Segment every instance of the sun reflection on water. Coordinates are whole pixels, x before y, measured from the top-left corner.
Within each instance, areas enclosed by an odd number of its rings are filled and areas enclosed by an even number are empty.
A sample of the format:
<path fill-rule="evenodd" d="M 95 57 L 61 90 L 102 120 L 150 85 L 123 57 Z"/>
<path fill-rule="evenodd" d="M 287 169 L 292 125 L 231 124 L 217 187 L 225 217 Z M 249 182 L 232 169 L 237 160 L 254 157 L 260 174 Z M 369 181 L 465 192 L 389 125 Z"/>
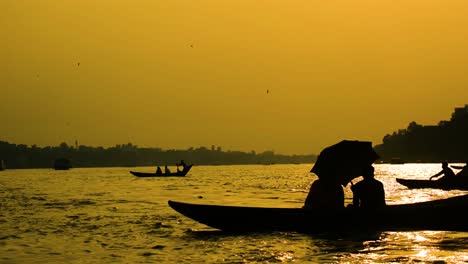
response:
<path fill-rule="evenodd" d="M 428 250 L 424 249 L 422 250 L 420 250 L 416 255 L 416 256 L 421 257 L 427 257 L 428 253 Z"/>
<path fill-rule="evenodd" d="M 58 173 L 52 170 L 6 170 L 0 176 L 2 213 L 0 217 L 2 228 L 0 262 L 11 263 L 64 263 L 64 259 L 72 259 L 79 263 L 239 263 L 276 263 L 280 262 L 313 263 L 458 263 L 468 262 L 468 237 L 466 232 L 425 231 L 421 232 L 381 232 L 347 235 L 339 234 L 309 235 L 292 232 L 259 234 L 231 235 L 215 230 L 181 215 L 167 206 L 167 199 L 209 204 L 215 204 L 276 207 L 302 207 L 311 183 L 317 177 L 310 173 L 311 164 L 294 165 L 250 166 L 199 166 L 193 169 L 187 177 L 174 179 L 140 179 L 130 175 L 127 168 L 100 168 L 78 169 Z M 411 164 L 397 165 L 377 164 L 375 177 L 384 183 L 388 205 L 432 200 L 466 194 L 466 191 L 420 190 L 410 190 L 394 181 L 396 177 L 419 179 L 425 179 L 440 169 L 440 164 Z M 349 186 L 344 187 L 346 199 L 350 201 L 352 195 Z M 142 171 L 155 168 L 135 168 Z"/>

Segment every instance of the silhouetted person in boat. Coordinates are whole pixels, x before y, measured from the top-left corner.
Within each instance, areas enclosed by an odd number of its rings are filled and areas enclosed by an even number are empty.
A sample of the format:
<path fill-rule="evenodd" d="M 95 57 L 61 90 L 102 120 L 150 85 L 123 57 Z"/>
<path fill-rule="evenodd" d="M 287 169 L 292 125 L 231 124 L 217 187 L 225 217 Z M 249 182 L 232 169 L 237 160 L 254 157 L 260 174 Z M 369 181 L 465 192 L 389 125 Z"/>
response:
<path fill-rule="evenodd" d="M 166 175 L 170 175 L 171 173 L 167 165 L 165 165 L 165 173 Z"/>
<path fill-rule="evenodd" d="M 185 160 L 181 160 L 180 163 L 176 164 L 177 168 L 177 172 L 179 172 L 179 173 L 186 169 L 187 165 L 184 161 Z M 179 166 L 182 166 L 182 170 L 179 169 Z"/>
<path fill-rule="evenodd" d="M 344 208 L 344 192 L 341 184 L 334 180 L 330 179 L 322 178 L 324 179 L 318 179 L 313 182 L 310 188 L 310 190 L 303 207 L 305 209 L 340 209 Z"/>
<path fill-rule="evenodd" d="M 465 166 L 459 166 L 451 165 L 452 168 L 456 169 L 460 169 L 460 171 L 456 173 L 455 177 L 464 177 L 468 178 L 468 162 L 467 160 Z"/>
<path fill-rule="evenodd" d="M 185 167 L 188 165 L 183 161 L 185 160 L 181 160 L 179 164 L 176 165 L 178 166 L 182 166 L 185 170 Z"/>
<path fill-rule="evenodd" d="M 430 177 L 429 180 L 431 180 L 440 176 L 442 175 L 444 176 L 437 180 L 439 181 L 449 181 L 454 179 L 455 175 L 455 174 L 452 169 L 448 166 L 448 162 L 447 161 L 443 161 L 442 164 L 442 170 L 436 174 Z"/>
<path fill-rule="evenodd" d="M 162 174 L 162 170 L 161 170 L 160 166 L 157 166 L 156 174 Z"/>
<path fill-rule="evenodd" d="M 354 185 L 350 186 L 353 193 L 353 206 L 351 206 L 355 208 L 370 209 L 376 209 L 384 207 L 386 205 L 385 198 L 385 193 L 383 183 L 374 178 L 374 166 L 370 166 L 365 168 L 363 174 L 363 179 Z"/>

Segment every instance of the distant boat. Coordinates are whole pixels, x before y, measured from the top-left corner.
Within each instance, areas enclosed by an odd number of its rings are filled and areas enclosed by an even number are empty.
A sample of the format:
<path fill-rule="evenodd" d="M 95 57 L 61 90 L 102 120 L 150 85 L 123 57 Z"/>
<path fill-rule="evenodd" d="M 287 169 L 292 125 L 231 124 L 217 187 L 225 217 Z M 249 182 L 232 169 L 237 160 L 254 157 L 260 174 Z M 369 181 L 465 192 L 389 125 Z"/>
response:
<path fill-rule="evenodd" d="M 130 171 L 131 174 L 138 177 L 172 177 L 170 176 L 182 177 L 186 175 L 190 170 L 193 165 L 192 163 L 191 165 L 187 165 L 182 171 L 178 171 L 167 174 L 163 172 L 159 173 L 153 172 L 155 173 L 142 172 Z"/>
<path fill-rule="evenodd" d="M 54 169 L 57 170 L 68 170 L 72 167 L 71 165 L 71 161 L 69 159 L 65 158 L 59 158 L 54 161 Z"/>
<path fill-rule="evenodd" d="M 6 169 L 5 163 L 4 160 L 0 160 L 0 171 L 2 171 Z"/>
<path fill-rule="evenodd" d="M 457 178 L 450 181 L 436 180 L 415 179 L 411 179 L 395 178 L 398 183 L 407 187 L 410 189 L 414 189 L 429 188 L 433 189 L 454 190 L 468 190 L 468 178 L 456 177 Z"/>
<path fill-rule="evenodd" d="M 403 164 L 406 162 L 402 159 L 397 157 L 398 158 L 393 158 L 391 159 L 390 164 Z"/>

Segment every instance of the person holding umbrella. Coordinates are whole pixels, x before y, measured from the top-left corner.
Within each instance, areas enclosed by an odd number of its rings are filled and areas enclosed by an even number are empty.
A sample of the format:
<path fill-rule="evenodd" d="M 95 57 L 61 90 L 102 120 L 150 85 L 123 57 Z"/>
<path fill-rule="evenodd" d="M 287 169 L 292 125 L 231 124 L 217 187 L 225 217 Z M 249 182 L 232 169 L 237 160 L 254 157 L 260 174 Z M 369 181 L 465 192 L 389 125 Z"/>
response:
<path fill-rule="evenodd" d="M 303 208 L 307 209 L 314 208 L 339 209 L 344 208 L 344 192 L 342 186 L 346 186 L 351 180 L 362 175 L 365 168 L 371 166 L 379 157 L 372 147 L 372 143 L 367 141 L 347 140 L 342 141 L 323 149 L 319 155 L 311 171 L 318 176 L 319 179 L 314 181 L 311 187 L 308 195 L 305 201 Z"/>
<path fill-rule="evenodd" d="M 353 208 L 372 209 L 377 209 L 386 206 L 384 186 L 381 182 L 374 178 L 374 166 L 367 166 L 363 171 L 363 179 L 356 184 L 351 186 L 351 189 L 353 193 Z"/>

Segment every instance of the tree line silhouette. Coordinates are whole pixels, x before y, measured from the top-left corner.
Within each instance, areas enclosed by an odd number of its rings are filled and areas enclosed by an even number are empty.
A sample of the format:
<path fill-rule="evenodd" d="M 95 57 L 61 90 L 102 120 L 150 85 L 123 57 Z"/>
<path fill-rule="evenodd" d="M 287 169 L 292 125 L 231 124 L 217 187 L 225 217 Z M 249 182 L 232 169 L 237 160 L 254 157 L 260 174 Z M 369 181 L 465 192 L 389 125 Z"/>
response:
<path fill-rule="evenodd" d="M 249 152 L 235 151 L 222 151 L 220 147 L 209 149 L 205 147 L 194 148 L 192 147 L 185 150 L 180 150 L 174 149 L 164 150 L 160 148 L 141 148 L 130 143 L 107 148 L 99 147 L 93 147 L 81 145 L 77 146 L 71 146 L 63 142 L 58 146 L 39 147 L 35 145 L 29 146 L 22 144 L 17 145 L 2 141 L 0 141 L 0 160 L 4 160 L 6 167 L 10 169 L 31 168 L 52 168 L 55 160 L 61 158 L 69 159 L 73 167 L 121 167 L 174 165 L 182 160 L 197 165 L 224 165 L 247 164 L 280 164 L 311 163 L 315 161 L 316 155 L 286 155 L 276 154 L 272 151 L 268 151 L 257 153 L 254 151 Z"/>
<path fill-rule="evenodd" d="M 311 163 L 315 162 L 317 156 L 313 154 L 307 155 L 286 155 L 276 154 L 272 151 L 266 151 L 261 153 L 236 151 L 222 151 L 220 147 L 209 149 L 205 147 L 194 148 L 192 147 L 185 150 L 153 148 L 141 148 L 130 143 L 107 148 L 80 145 L 70 146 L 64 142 L 54 147 L 47 146 L 42 148 L 35 145 L 29 146 L 22 144 L 11 144 L 0 140 L 0 160 L 3 160 L 7 168 L 52 168 L 55 160 L 59 158 L 71 159 L 72 167 L 116 167 L 149 166 L 174 165 L 182 159 L 189 163 L 200 165 L 268 164 L 280 164 Z M 463 107 L 455 109 L 449 121 L 441 121 L 436 125 L 424 126 L 412 121 L 406 129 L 401 129 L 383 137 L 383 143 L 375 146 L 375 150 L 381 157 L 379 162 L 389 162 L 393 158 L 399 158 L 407 162 L 438 162 L 445 160 L 452 162 L 468 162 L 468 104 Z"/>
<path fill-rule="evenodd" d="M 407 162 L 438 162 L 445 160 L 452 162 L 464 162 L 468 161 L 468 104 L 460 108 L 455 108 L 449 121 L 440 121 L 438 125 L 428 126 L 424 126 L 412 121 L 406 129 L 402 129 L 387 135 L 383 139 L 383 143 L 375 146 L 375 150 L 381 157 L 380 161 L 387 162 L 396 157 L 400 158 Z"/>

